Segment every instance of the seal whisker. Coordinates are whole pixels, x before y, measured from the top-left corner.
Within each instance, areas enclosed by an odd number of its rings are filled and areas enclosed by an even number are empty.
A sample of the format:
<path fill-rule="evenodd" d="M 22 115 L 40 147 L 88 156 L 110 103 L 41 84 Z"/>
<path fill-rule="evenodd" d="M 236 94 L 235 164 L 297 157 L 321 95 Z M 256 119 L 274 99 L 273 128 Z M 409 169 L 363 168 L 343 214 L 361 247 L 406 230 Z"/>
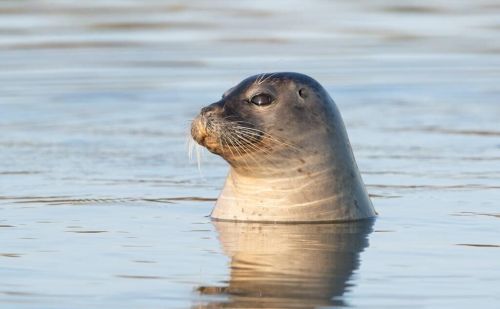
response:
<path fill-rule="evenodd" d="M 265 77 L 258 83 L 259 85 L 270 79 L 272 76 L 276 75 L 276 73 L 272 73 L 270 74 L 267 76 L 264 75 L 266 74 L 263 74 Z"/>
<path fill-rule="evenodd" d="M 241 147 L 245 149 L 245 152 L 250 154 L 249 150 L 253 150 L 255 152 L 262 152 L 264 155 L 264 159 L 267 159 L 271 164 L 273 161 L 267 158 L 272 156 L 272 154 L 269 148 L 265 144 L 255 143 L 259 141 L 256 137 L 261 137 L 261 135 L 258 135 L 253 132 L 244 131 L 239 129 L 238 130 L 238 126 L 228 126 L 228 132 L 232 134 L 236 138 L 240 141 L 244 141 L 246 143 L 238 143 Z"/>
<path fill-rule="evenodd" d="M 237 140 L 239 139 L 234 139 L 234 142 L 239 145 L 239 147 L 243 152 L 243 153 L 247 155 L 260 167 L 261 165 L 261 163 L 253 156 L 251 152 L 248 151 L 247 145 L 244 145 Z M 239 137 L 238 134 L 237 137 Z"/>
<path fill-rule="evenodd" d="M 285 143 L 289 146 L 292 147 L 299 149 L 294 145 L 289 143 L 287 143 L 280 138 L 274 136 L 268 133 L 258 129 L 254 127 L 253 126 L 251 123 L 244 121 L 230 121 L 234 123 L 247 124 L 252 125 L 250 126 L 235 126 L 238 127 L 240 129 L 245 129 L 255 131 L 263 135 L 265 135 L 273 139 L 278 142 Z"/>
<path fill-rule="evenodd" d="M 239 156 L 241 156 L 241 154 L 236 147 L 233 142 L 233 139 L 230 133 L 227 129 L 227 126 L 222 126 L 224 127 L 220 130 L 219 131 L 221 136 L 220 140 L 223 145 L 224 140 L 225 140 L 229 150 L 233 156 L 236 156 L 234 152 L 233 152 L 231 148 L 235 148 L 235 151 L 237 151 Z"/>
<path fill-rule="evenodd" d="M 244 145 L 247 146 L 251 147 L 256 151 L 262 151 L 266 154 L 271 154 L 270 150 L 266 148 L 266 146 L 261 144 L 257 146 L 255 143 L 256 139 L 254 134 L 248 134 L 248 132 L 244 132 L 239 130 L 234 132 L 236 133 L 238 138 L 243 140 L 248 144 Z"/>
<path fill-rule="evenodd" d="M 218 139 L 219 143 L 221 146 L 223 152 L 225 152 L 225 148 L 227 147 L 232 156 L 236 156 L 235 155 L 232 150 L 228 143 L 226 143 L 226 147 L 224 142 L 227 138 L 228 139 L 227 135 L 225 132 L 225 130 L 219 130 L 220 134 L 219 138 Z M 218 126 L 222 128 L 226 127 L 221 123 L 221 122 L 217 122 Z"/>
<path fill-rule="evenodd" d="M 232 130 L 231 132 L 233 133 L 238 140 L 243 140 L 246 144 L 240 143 L 243 147 L 250 147 L 254 150 L 257 151 L 264 151 L 265 153 L 269 153 L 269 151 L 262 145 L 256 146 L 255 143 L 256 141 L 255 136 L 251 136 L 244 132 L 237 130 Z"/>
<path fill-rule="evenodd" d="M 239 147 L 235 145 L 237 141 L 231 135 L 227 134 L 226 136 L 230 145 L 232 145 L 235 150 L 238 154 L 243 160 L 243 161 L 247 167 L 247 168 L 251 168 L 250 167 L 247 160 L 244 156 L 239 150 L 240 147 Z"/>
<path fill-rule="evenodd" d="M 259 148 L 254 145 L 255 142 L 251 140 L 256 138 L 252 137 L 250 139 L 246 138 L 242 135 L 240 131 L 231 126 L 227 126 L 227 131 L 224 135 L 230 135 L 231 137 L 232 144 L 240 148 L 244 155 L 248 155 L 260 168 L 262 163 L 258 161 L 252 153 L 254 151 L 265 150 L 263 147 Z M 242 143 L 243 140 L 246 143 Z"/>
<path fill-rule="evenodd" d="M 245 134 L 240 131 L 233 131 L 235 134 L 238 140 L 242 140 L 248 142 L 245 144 L 239 143 L 244 150 L 246 154 L 247 154 L 251 157 L 260 169 L 266 170 L 270 170 L 270 168 L 262 165 L 262 160 L 256 159 L 254 153 L 257 152 L 262 152 L 259 158 L 263 158 L 266 162 L 270 163 L 274 167 L 276 167 L 275 162 L 271 160 L 272 154 L 265 146 L 261 145 L 257 145 L 246 138 Z M 253 139 L 255 138 L 249 137 Z"/>
<path fill-rule="evenodd" d="M 250 152 L 248 151 L 249 149 L 255 151 L 253 152 L 263 151 L 263 158 L 268 162 L 274 166 L 274 163 L 270 158 L 272 154 L 264 147 L 263 146 L 259 147 L 256 146 L 251 142 L 246 139 L 243 134 L 237 134 L 238 139 L 243 140 L 248 142 L 244 145 L 240 144 L 243 149 L 244 149 L 245 153 L 249 155 L 256 162 L 259 167 L 263 166 L 262 165 L 258 160 L 254 159 L 254 155 Z M 268 169 L 266 168 L 264 167 L 264 169 Z"/>
<path fill-rule="evenodd" d="M 226 147 L 227 148 L 233 157 L 239 156 L 242 157 L 242 155 L 238 150 L 238 149 L 234 144 L 231 137 L 227 132 L 226 127 L 227 125 L 220 121 L 213 121 L 213 125 L 215 129 L 216 128 L 220 135 L 218 139 L 219 143 L 221 146 L 223 152 L 225 152 Z M 248 164 L 243 157 L 244 164 L 245 163 L 248 167 Z M 234 148 L 234 150 L 239 154 L 235 154 L 235 153 L 232 148 Z"/>
<path fill-rule="evenodd" d="M 269 139 L 275 142 L 292 148 L 295 150 L 299 150 L 301 149 L 292 144 L 283 141 L 272 135 L 268 133 L 254 128 L 250 128 L 241 126 L 238 126 L 238 129 L 243 130 L 248 130 L 249 134 L 253 134 L 257 136 L 261 136 Z"/>
<path fill-rule="evenodd" d="M 235 156 L 235 155 L 232 150 L 228 143 L 225 144 L 227 144 L 227 148 L 233 157 Z M 221 144 L 223 148 L 224 151 L 224 139 L 221 138 Z M 225 136 L 224 138 L 226 138 Z"/>
<path fill-rule="evenodd" d="M 270 141 L 270 144 L 274 144 L 284 146 L 289 150 L 298 150 L 298 148 L 294 147 L 294 146 L 275 139 L 269 136 L 264 135 L 256 133 L 249 131 L 251 132 L 245 132 L 249 138 L 254 139 L 256 139 L 256 137 L 261 137 L 260 142 Z"/>
<path fill-rule="evenodd" d="M 260 85 L 262 79 L 264 78 L 265 74 L 266 73 L 261 73 L 263 74 L 258 75 L 256 79 L 255 79 L 253 84 L 256 85 L 254 84 Z"/>
<path fill-rule="evenodd" d="M 198 170 L 201 176 L 201 150 L 202 150 L 201 146 L 197 145 L 196 146 L 196 154 Z"/>
<path fill-rule="evenodd" d="M 188 144 L 188 150 L 187 148 L 188 153 L 188 157 L 190 161 L 192 160 L 193 150 L 195 146 L 195 144 L 192 138 L 188 138 L 187 142 Z"/>

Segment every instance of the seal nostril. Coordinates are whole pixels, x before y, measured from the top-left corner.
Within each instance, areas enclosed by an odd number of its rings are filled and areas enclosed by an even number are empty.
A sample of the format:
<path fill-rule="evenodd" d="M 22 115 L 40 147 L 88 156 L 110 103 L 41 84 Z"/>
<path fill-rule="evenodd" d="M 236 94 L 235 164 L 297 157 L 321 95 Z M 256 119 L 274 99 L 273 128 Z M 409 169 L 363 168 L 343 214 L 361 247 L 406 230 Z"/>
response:
<path fill-rule="evenodd" d="M 201 109 L 201 114 L 204 116 L 211 116 L 209 115 L 213 114 L 213 110 L 208 106 L 209 107 L 205 107 Z"/>
<path fill-rule="evenodd" d="M 214 103 L 202 108 L 201 111 L 201 115 L 206 116 L 211 116 L 217 112 L 218 111 L 222 109 L 222 104 L 219 102 L 215 102 L 217 103 Z"/>

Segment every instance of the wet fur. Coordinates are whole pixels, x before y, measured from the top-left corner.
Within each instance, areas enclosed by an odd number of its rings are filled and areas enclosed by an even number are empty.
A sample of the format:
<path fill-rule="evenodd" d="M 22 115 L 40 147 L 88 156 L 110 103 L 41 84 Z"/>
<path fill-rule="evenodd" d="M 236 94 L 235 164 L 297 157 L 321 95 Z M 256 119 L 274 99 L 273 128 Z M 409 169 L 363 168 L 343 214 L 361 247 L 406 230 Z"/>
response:
<path fill-rule="evenodd" d="M 286 73 L 268 73 L 250 77 L 226 92 L 222 99 L 204 108 L 193 122 L 191 132 L 194 139 L 210 151 L 221 156 L 232 166 L 222 192 L 212 213 L 213 219 L 243 221 L 302 222 L 349 221 L 374 217 L 375 213 L 357 167 L 342 119 L 332 99 L 319 83 L 306 75 Z M 260 92 L 268 93 L 276 99 L 271 105 L 256 106 L 249 99 Z"/>

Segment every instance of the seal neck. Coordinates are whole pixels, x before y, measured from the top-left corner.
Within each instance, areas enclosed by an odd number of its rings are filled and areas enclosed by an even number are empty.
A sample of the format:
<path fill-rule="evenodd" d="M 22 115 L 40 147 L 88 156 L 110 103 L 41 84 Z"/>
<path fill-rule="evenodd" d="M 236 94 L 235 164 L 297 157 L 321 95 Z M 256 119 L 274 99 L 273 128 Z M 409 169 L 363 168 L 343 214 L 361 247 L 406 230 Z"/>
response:
<path fill-rule="evenodd" d="M 314 130 L 298 139 L 299 151 L 291 151 L 285 148 L 277 149 L 271 154 L 259 161 L 248 159 L 245 164 L 232 164 L 224 186 L 211 216 L 216 219 L 226 220 L 280 222 L 307 222 L 346 221 L 370 218 L 376 215 L 367 193 L 352 152 L 345 130 L 334 127 L 334 130 L 319 132 Z"/>

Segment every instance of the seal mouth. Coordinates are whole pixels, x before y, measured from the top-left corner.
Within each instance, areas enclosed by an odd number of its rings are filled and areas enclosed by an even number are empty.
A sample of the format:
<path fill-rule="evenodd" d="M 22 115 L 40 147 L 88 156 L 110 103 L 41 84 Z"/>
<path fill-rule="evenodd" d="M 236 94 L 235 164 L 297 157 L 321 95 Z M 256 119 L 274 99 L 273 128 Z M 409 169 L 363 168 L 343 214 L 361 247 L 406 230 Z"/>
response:
<path fill-rule="evenodd" d="M 245 154 L 259 150 L 258 144 L 262 141 L 264 133 L 253 126 L 249 123 L 242 121 L 233 119 L 230 117 L 207 116 L 200 113 L 193 121 L 191 127 L 191 134 L 194 140 L 199 144 L 203 146 L 213 153 L 220 155 L 224 157 L 241 156 Z"/>
<path fill-rule="evenodd" d="M 194 140 L 199 144 L 205 147 L 211 151 L 216 149 L 217 144 L 214 138 L 214 134 L 209 132 L 209 122 L 206 117 L 202 115 L 198 115 L 193 121 L 191 127 L 191 134 Z"/>

